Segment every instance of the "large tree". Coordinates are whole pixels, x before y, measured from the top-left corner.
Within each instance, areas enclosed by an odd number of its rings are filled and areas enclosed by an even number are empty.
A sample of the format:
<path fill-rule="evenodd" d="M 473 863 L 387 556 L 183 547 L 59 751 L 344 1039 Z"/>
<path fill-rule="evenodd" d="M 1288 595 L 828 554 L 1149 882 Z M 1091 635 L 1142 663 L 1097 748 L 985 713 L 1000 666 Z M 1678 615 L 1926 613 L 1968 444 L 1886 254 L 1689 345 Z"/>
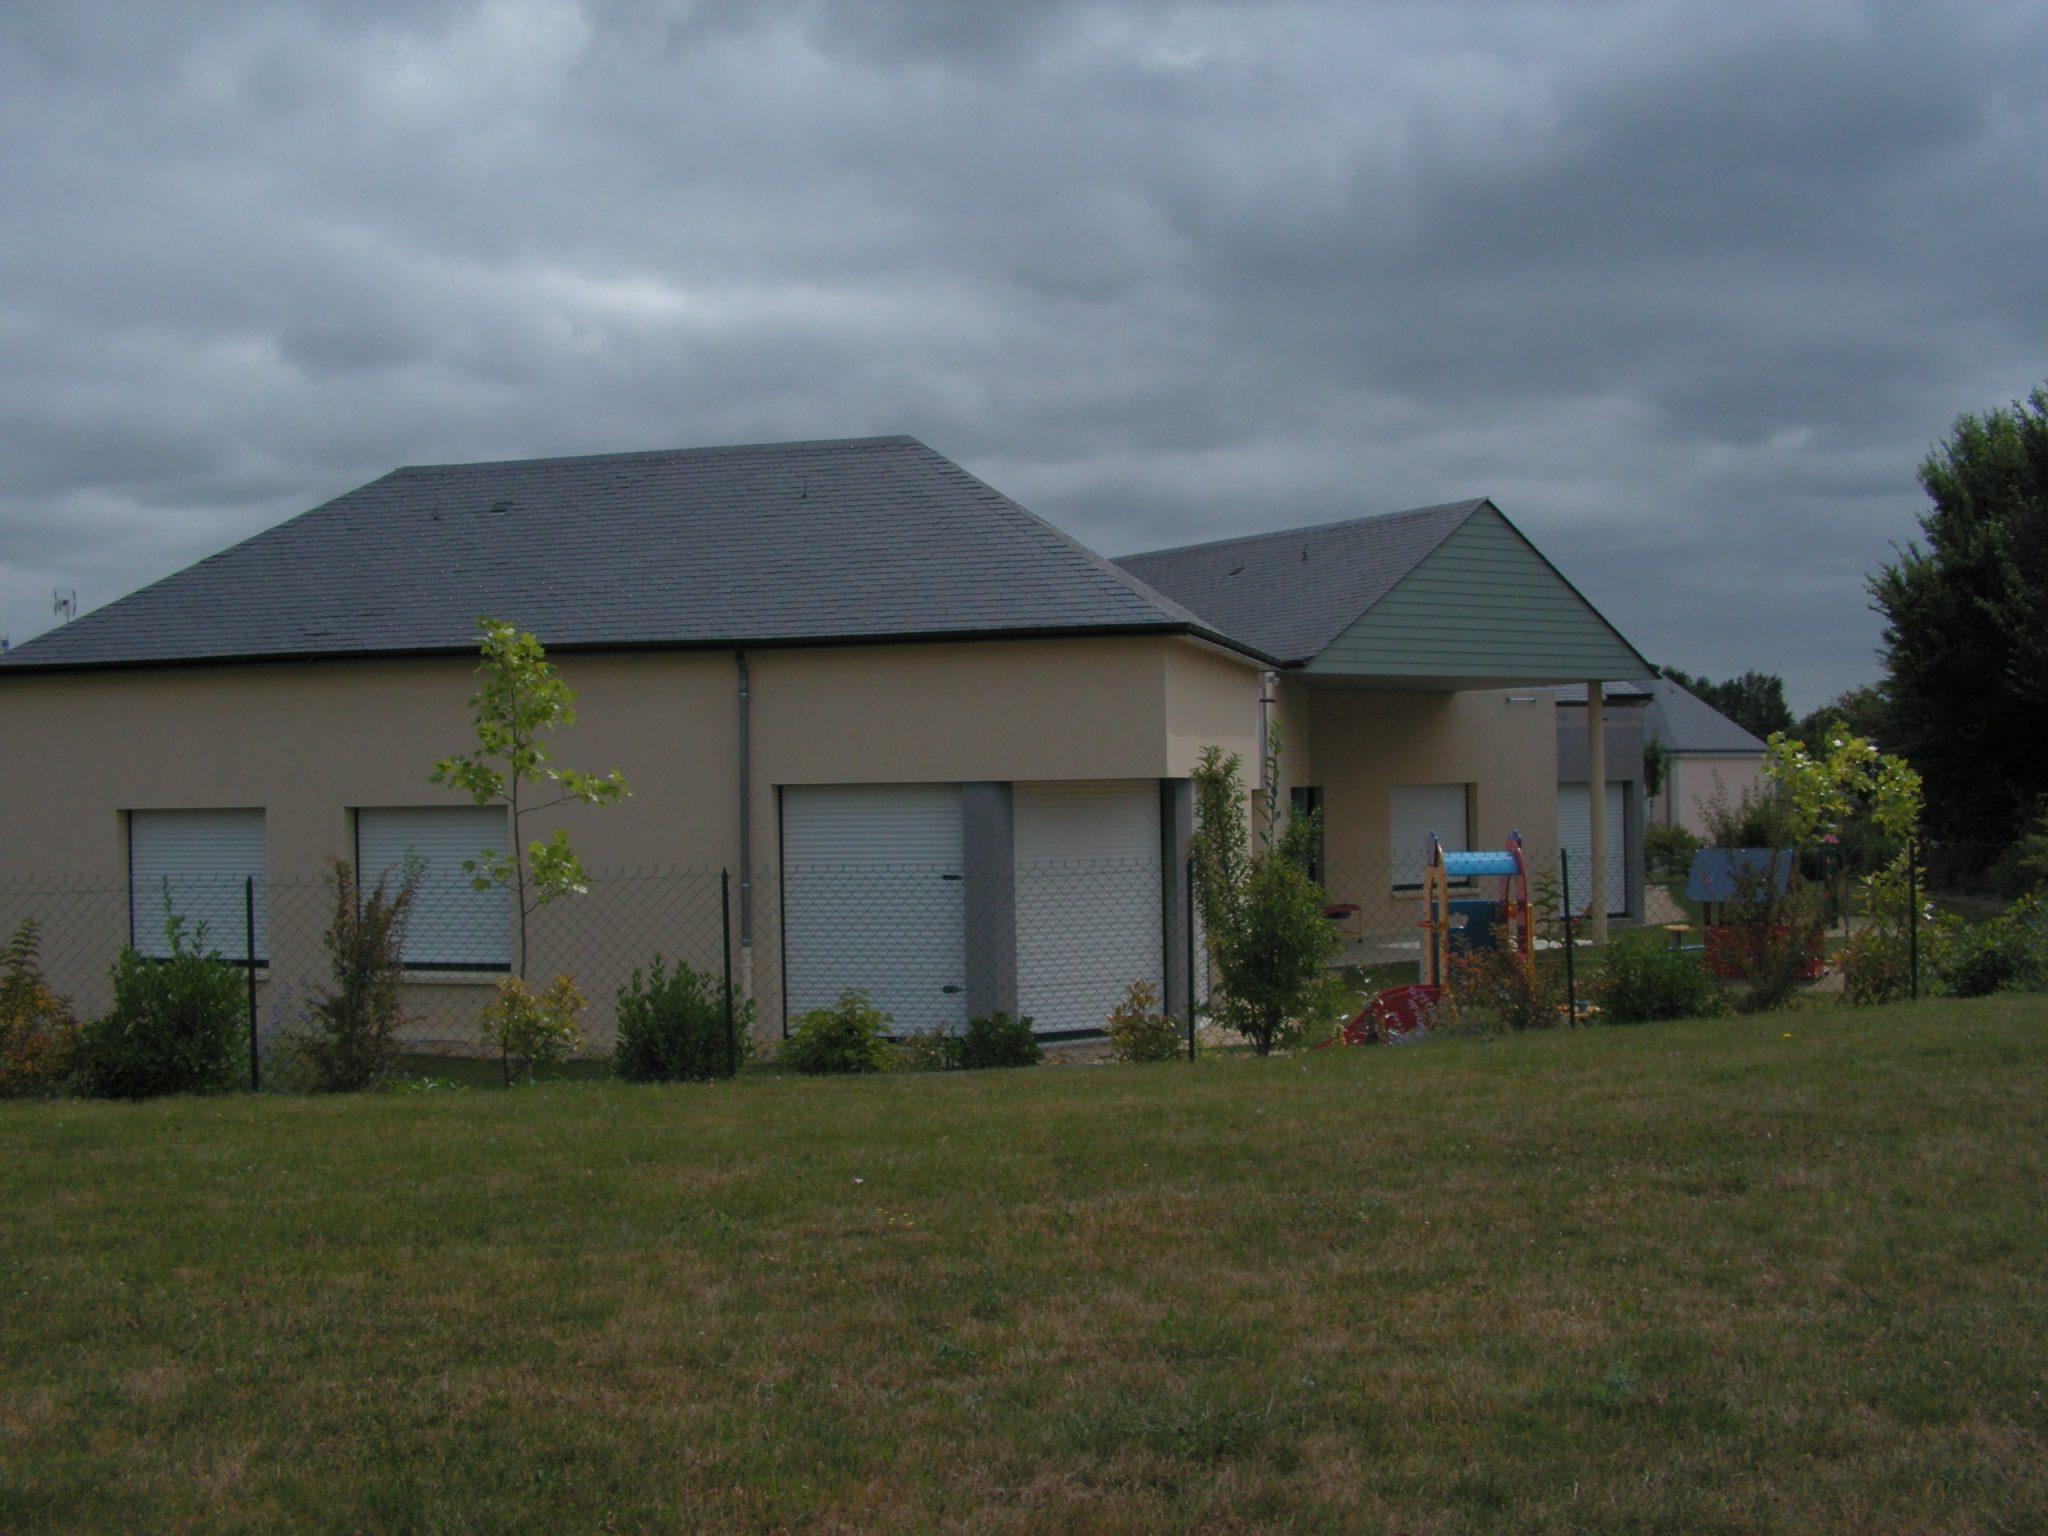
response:
<path fill-rule="evenodd" d="M 1775 731 L 1790 731 L 1793 721 L 1781 676 L 1752 670 L 1719 683 L 1703 675 L 1692 675 L 1669 667 L 1660 669 L 1661 675 L 1682 687 L 1759 738 L 1767 738 Z"/>
<path fill-rule="evenodd" d="M 1870 592 L 1886 622 L 1883 653 L 1894 747 L 1924 776 L 1929 831 L 1949 840 L 2004 845 L 2018 836 L 2048 789 L 2048 562 L 2048 388 L 2035 388 L 2026 400 L 1976 416 L 1964 414 L 1920 466 L 1919 479 L 1933 505 L 1919 520 L 1925 543 L 1913 542 L 1869 580 Z"/>

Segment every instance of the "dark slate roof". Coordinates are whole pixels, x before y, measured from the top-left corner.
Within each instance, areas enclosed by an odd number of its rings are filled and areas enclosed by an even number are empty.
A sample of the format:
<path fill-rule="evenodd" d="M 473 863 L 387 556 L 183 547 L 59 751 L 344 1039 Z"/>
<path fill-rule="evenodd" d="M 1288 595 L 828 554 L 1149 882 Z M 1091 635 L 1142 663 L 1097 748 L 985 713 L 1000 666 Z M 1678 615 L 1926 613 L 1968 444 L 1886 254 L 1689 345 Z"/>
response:
<path fill-rule="evenodd" d="M 473 648 L 475 619 L 486 613 L 532 631 L 551 649 L 669 648 L 1088 633 L 1192 633 L 1241 652 L 1248 648 L 1085 548 L 913 438 L 883 438 L 402 468 L 43 636 L 0 658 L 0 668 L 96 667 L 291 658 L 460 652 Z"/>
<path fill-rule="evenodd" d="M 1673 754 L 1732 757 L 1764 755 L 1766 743 L 1680 685 L 1659 677 L 1646 684 L 1653 697 L 1643 717 L 1648 738 L 1660 742 Z"/>
<path fill-rule="evenodd" d="M 1307 663 L 1488 502 L 1477 499 L 1396 513 L 1127 556 L 1115 564 L 1229 632 L 1286 663 Z"/>

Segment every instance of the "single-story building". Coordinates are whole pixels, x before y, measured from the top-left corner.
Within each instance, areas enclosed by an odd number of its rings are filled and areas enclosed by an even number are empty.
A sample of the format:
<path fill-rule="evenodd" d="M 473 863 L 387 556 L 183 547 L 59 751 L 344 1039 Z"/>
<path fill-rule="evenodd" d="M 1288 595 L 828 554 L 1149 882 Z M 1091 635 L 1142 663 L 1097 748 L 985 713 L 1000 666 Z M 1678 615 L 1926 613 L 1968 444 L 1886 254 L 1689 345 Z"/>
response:
<path fill-rule="evenodd" d="M 422 859 L 428 873 L 407 945 L 409 1000 L 428 1019 L 463 1021 L 513 962 L 514 918 L 504 892 L 472 890 L 461 860 L 507 841 L 505 815 L 428 782 L 433 762 L 468 747 L 479 614 L 535 632 L 579 697 L 579 722 L 554 743 L 563 764 L 625 773 L 632 796 L 617 808 L 549 811 L 528 835 L 566 828 L 594 877 L 591 892 L 534 914 L 532 971 L 577 975 L 602 1038 L 614 985 L 657 952 L 713 964 L 725 943 L 719 871 L 728 872 L 734 970 L 763 1030 L 861 987 L 906 1030 L 947 1026 L 996 1008 L 1031 1014 L 1047 1033 L 1092 1029 L 1133 979 L 1185 1007 L 1190 933 L 1182 868 L 1194 820 L 1189 772 L 1212 743 L 1257 764 L 1266 723 L 1283 726 L 1280 789 L 1324 813 L 1330 893 L 1404 929 L 1424 841 L 1493 846 L 1518 828 L 1536 851 L 1557 847 L 1555 682 L 1649 676 L 1651 668 L 1487 500 L 1107 562 L 913 438 L 883 438 L 400 469 L 0 657 L 0 725 L 11 793 L 0 810 L 0 925 L 40 915 L 54 979 L 90 1009 L 116 944 L 160 952 L 165 895 L 232 958 L 247 955 L 270 1002 L 321 972 L 322 862 L 350 858 L 369 875 Z"/>
<path fill-rule="evenodd" d="M 1679 826 L 1699 837 L 1708 837 L 1707 809 L 1719 799 L 1734 807 L 1761 789 L 1766 743 L 1680 685 L 1659 676 L 1642 684 L 1650 699 L 1644 714 L 1645 738 L 1662 746 L 1667 761 L 1661 791 L 1650 800 L 1650 815 L 1658 824 Z"/>

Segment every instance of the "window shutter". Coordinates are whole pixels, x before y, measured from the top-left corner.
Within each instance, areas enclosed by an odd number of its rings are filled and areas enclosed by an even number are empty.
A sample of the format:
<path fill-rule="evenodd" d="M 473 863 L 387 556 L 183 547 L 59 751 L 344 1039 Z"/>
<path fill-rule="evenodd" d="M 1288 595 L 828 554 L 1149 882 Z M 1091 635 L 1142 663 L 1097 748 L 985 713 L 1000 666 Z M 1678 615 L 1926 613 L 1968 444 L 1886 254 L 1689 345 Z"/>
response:
<path fill-rule="evenodd" d="M 360 887 L 371 890 L 382 876 L 394 890 L 402 883 L 408 858 L 420 860 L 422 874 L 407 928 L 405 959 L 407 968 L 423 970 L 510 970 L 511 961 L 510 899 L 503 887 L 475 890 L 463 865 L 487 850 L 505 854 L 510 848 L 507 812 L 501 807 L 365 808 L 356 813 Z"/>
<path fill-rule="evenodd" d="M 184 920 L 185 943 L 217 951 L 228 961 L 246 960 L 250 946 L 247 919 L 247 880 L 256 879 L 254 950 L 259 965 L 268 959 L 265 819 L 262 810 L 140 810 L 129 813 L 131 942 L 139 953 L 152 958 L 168 958 L 171 952 L 165 929 L 166 892 L 173 911 Z"/>

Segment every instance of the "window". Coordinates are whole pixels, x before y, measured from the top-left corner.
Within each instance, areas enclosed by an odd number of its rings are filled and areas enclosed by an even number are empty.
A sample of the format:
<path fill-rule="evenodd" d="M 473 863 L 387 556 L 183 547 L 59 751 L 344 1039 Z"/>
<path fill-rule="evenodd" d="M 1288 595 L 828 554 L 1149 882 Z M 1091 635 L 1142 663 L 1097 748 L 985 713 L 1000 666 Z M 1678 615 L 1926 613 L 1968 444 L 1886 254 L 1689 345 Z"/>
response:
<path fill-rule="evenodd" d="M 166 907 L 183 920 L 185 942 L 215 950 L 230 962 L 244 962 L 252 952 L 259 966 L 268 962 L 265 818 L 262 810 L 135 810 L 128 814 L 129 854 L 130 943 L 141 955 L 160 959 L 170 957 Z M 254 879 L 253 938 L 250 929 L 250 879 Z"/>
<path fill-rule="evenodd" d="M 1446 852 L 1469 851 L 1468 784 L 1454 783 L 1395 787 L 1390 796 L 1390 850 L 1393 887 L 1397 890 L 1413 890 L 1421 887 L 1427 862 L 1428 838 L 1433 832 Z"/>
<path fill-rule="evenodd" d="M 388 877 L 394 890 L 403 879 L 408 858 L 420 861 L 421 878 L 407 929 L 404 958 L 408 970 L 511 970 L 511 916 L 509 894 L 499 886 L 477 891 L 463 865 L 485 851 L 506 852 L 509 846 L 507 814 L 502 807 L 362 808 L 356 812 L 357 866 L 362 887 L 373 888 L 380 877 Z"/>

